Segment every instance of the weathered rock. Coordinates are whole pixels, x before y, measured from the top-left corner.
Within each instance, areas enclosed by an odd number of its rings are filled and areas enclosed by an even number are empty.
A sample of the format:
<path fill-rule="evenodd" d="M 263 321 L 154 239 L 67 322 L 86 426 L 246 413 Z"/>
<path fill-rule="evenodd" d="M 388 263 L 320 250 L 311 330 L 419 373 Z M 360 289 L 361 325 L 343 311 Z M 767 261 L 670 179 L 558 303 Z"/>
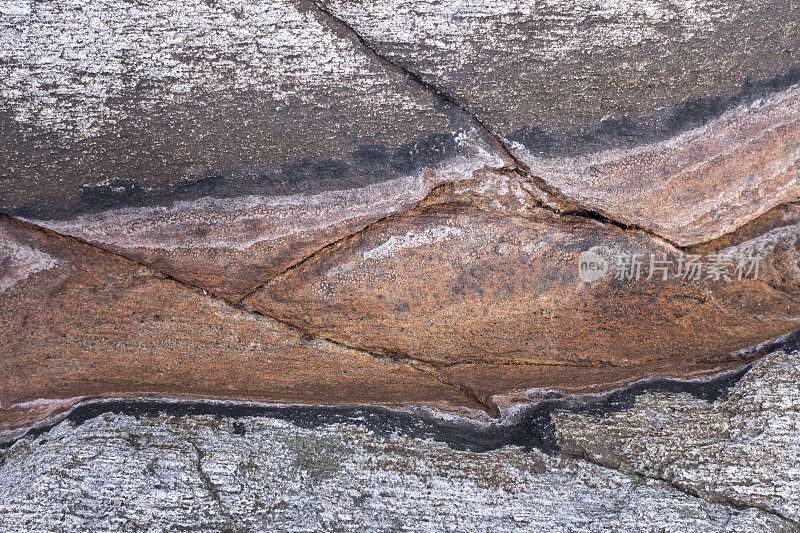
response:
<path fill-rule="evenodd" d="M 144 393 L 188 394 L 311 403 L 419 403 L 486 408 L 498 415 L 496 403 L 507 403 L 527 390 L 555 388 L 573 392 L 601 391 L 653 375 L 686 376 L 707 375 L 745 364 L 761 353 L 749 348 L 797 329 L 796 255 L 797 207 L 783 206 L 715 243 L 691 251 L 709 253 L 721 250 L 755 251 L 766 256 L 763 279 L 686 279 L 670 276 L 624 280 L 610 275 L 590 283 L 580 279 L 578 256 L 589 249 L 610 259 L 616 254 L 675 255 L 680 251 L 650 235 L 581 216 L 558 214 L 536 205 L 534 188 L 513 172 L 483 172 L 473 179 L 439 186 L 416 208 L 378 223 L 323 250 L 272 281 L 242 304 L 256 315 L 183 286 L 151 270 L 75 240 L 6 217 L 3 221 L 3 346 L 3 425 L 12 433 L 63 410 L 84 396 Z"/>
<path fill-rule="evenodd" d="M 689 248 L 686 253 L 699 254 L 709 254 L 716 250 L 720 253 L 735 256 L 763 257 L 760 264 L 759 279 L 769 284 L 776 289 L 791 295 L 796 299 L 800 296 L 800 204 L 787 204 L 774 209 L 733 232 L 711 242 Z"/>
<path fill-rule="evenodd" d="M 403 210 L 426 195 L 431 185 L 485 166 L 500 166 L 504 160 L 476 123 L 364 48 L 354 35 L 306 0 L 288 0 L 266 4 L 248 1 L 131 3 L 121 0 L 34 2 L 22 0 L 6 3 L 0 12 L 3 45 L 0 54 L 0 131 L 4 140 L 0 148 L 0 209 L 113 250 L 235 302 L 254 287 L 315 250 L 379 218 Z"/>
<path fill-rule="evenodd" d="M 530 164 L 530 171 L 571 200 L 619 222 L 644 228 L 682 246 L 705 242 L 730 232 L 778 205 L 800 199 L 800 87 L 796 86 L 761 103 L 734 108 L 709 123 L 662 141 L 628 148 L 617 148 L 577 157 L 524 158 Z"/>
<path fill-rule="evenodd" d="M 576 390 L 599 385 L 612 386 L 651 375 L 692 375 L 741 365 L 755 355 L 745 349 L 798 329 L 800 322 L 800 301 L 762 281 L 736 276 L 731 264 L 726 277 L 713 278 L 711 263 L 699 279 L 677 276 L 675 263 L 665 271 L 647 270 L 650 259 L 678 261 L 683 252 L 648 234 L 581 216 L 560 215 L 536 206 L 512 174 L 486 173 L 486 179 L 444 186 L 417 208 L 379 223 L 326 249 L 280 275 L 243 302 L 246 307 L 273 316 L 316 335 L 372 352 L 411 358 L 444 368 L 441 374 L 484 391 L 483 397 L 513 389 L 556 386 Z M 612 267 L 596 281 L 582 279 L 578 259 L 589 250 L 613 264 L 615 256 L 639 256 L 644 264 L 640 277 L 627 280 L 623 266 Z M 780 260 L 769 267 L 794 280 L 796 265 L 785 271 Z"/>
<path fill-rule="evenodd" d="M 556 1 L 535 4 L 518 0 L 445 0 L 436 4 L 407 0 L 321 0 L 328 9 L 366 39 L 380 53 L 455 97 L 501 135 L 547 153 L 547 147 L 563 149 L 561 137 L 609 120 L 604 129 L 595 130 L 591 136 L 572 139 L 591 146 L 626 135 L 622 117 L 645 117 L 657 110 L 677 108 L 688 100 L 708 98 L 678 112 L 672 121 L 675 128 L 699 123 L 723 107 L 729 94 L 740 92 L 742 82 L 748 78 L 750 90 L 769 91 L 770 86 L 759 87 L 756 80 L 772 78 L 800 64 L 800 43 L 797 30 L 800 22 L 796 0 L 776 0 L 766 4 L 752 0 L 682 2 L 642 1 L 603 3 Z M 549 143 L 535 142 L 532 129 L 537 127 L 550 137 Z"/>
<path fill-rule="evenodd" d="M 780 352 L 772 354 L 759 361 L 725 397 L 711 404 L 684 395 L 662 392 L 639 396 L 633 407 L 601 417 L 564 412 L 554 414 L 553 418 L 565 450 L 622 471 L 665 480 L 680 489 L 710 500 L 757 507 L 800 523 L 800 429 L 800 352 Z"/>
<path fill-rule="evenodd" d="M 453 450 L 442 443 L 400 435 L 381 435 L 350 421 L 306 430 L 286 421 L 257 417 L 228 420 L 205 416 L 140 418 L 108 414 L 75 427 L 66 422 L 38 438 L 24 438 L 5 452 L 0 472 L 0 520 L 7 528 L 43 531 L 171 531 L 176 529 L 199 531 L 521 531 L 727 531 L 736 532 L 791 531 L 793 524 L 763 511 L 708 502 L 673 489 L 665 482 L 643 479 L 581 461 L 511 447 L 485 453 Z"/>
<path fill-rule="evenodd" d="M 179 284 L 151 270 L 63 236 L 5 217 L 0 220 L 0 437 L 4 440 L 43 418 L 68 407 L 81 397 L 158 394 L 245 398 L 318 404 L 364 403 L 457 406 L 479 406 L 463 394 L 404 363 L 344 347 L 309 336 L 289 326 L 238 309 L 225 302 Z"/>
<path fill-rule="evenodd" d="M 654 376 L 697 377 L 739 367 L 797 339 L 800 313 L 800 116 L 800 10 L 796 0 L 604 3 L 463 2 L 284 0 L 265 4 L 244 0 L 133 3 L 123 0 L 11 1 L 0 5 L 0 209 L 28 220 L 0 215 L 0 440 L 7 442 L 111 399 L 212 400 L 234 411 L 232 399 L 295 404 L 425 406 L 485 419 L 475 408 L 512 419 L 524 401 L 551 399 L 525 414 L 551 432 L 541 440 L 519 422 L 464 424 L 463 443 L 478 433 L 501 437 L 481 455 L 369 425 L 373 412 L 321 421 L 295 420 L 302 428 L 265 417 L 103 416 L 76 428 L 65 422 L 40 437 L 26 436 L 0 455 L 0 523 L 12 529 L 77 530 L 328 530 L 332 529 L 573 530 L 779 531 L 798 529 L 797 355 L 772 354 L 726 397 L 710 404 L 678 394 L 646 393 L 629 412 L 609 400 L 568 411 L 592 394 Z M 625 274 L 618 257 L 671 261 L 693 255 L 726 257 L 726 275 Z M 556 453 L 555 426 L 567 457 L 500 445 L 537 443 Z M 749 280 L 736 259 L 760 257 L 760 270 Z"/>
<path fill-rule="evenodd" d="M 360 33 L 375 50 L 451 95 L 506 141 L 531 172 L 582 205 L 618 221 L 646 228 L 680 245 L 698 244 L 732 230 L 779 204 L 800 196 L 800 101 L 796 84 L 800 79 L 800 7 L 795 0 L 762 3 L 750 0 L 686 2 L 645 1 L 604 3 L 550 2 L 535 4 L 514 0 L 467 2 L 459 0 L 423 5 L 413 0 L 323 0 L 330 11 Z"/>

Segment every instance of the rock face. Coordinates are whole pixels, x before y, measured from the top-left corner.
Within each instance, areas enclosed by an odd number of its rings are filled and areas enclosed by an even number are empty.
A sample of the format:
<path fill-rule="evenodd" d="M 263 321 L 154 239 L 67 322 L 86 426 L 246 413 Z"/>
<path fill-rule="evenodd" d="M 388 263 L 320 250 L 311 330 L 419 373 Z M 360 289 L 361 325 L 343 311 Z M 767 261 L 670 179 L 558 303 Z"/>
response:
<path fill-rule="evenodd" d="M 698 378 L 737 368 L 793 343 L 800 325 L 800 8 L 795 0 L 718 2 L 527 2 L 282 0 L 266 3 L 243 0 L 132 3 L 124 0 L 13 0 L 0 5 L 0 435 L 5 443 L 93 401 L 111 398 L 219 398 L 294 404 L 424 406 L 483 420 L 516 412 L 521 402 L 557 396 L 564 401 L 657 377 Z M 682 497 L 660 482 L 633 485 L 631 476 L 662 477 L 658 454 L 591 446 L 616 419 L 617 443 L 632 439 L 635 410 L 598 421 L 563 412 L 559 432 L 569 453 L 610 466 L 633 460 L 638 465 L 623 476 L 575 459 L 496 452 L 497 461 L 536 461 L 541 472 L 514 478 L 515 512 L 493 516 L 495 529 L 510 528 L 516 516 L 536 530 L 549 516 L 518 502 L 541 490 L 543 508 L 554 509 L 566 497 L 547 490 L 551 482 L 585 498 L 584 510 L 598 502 L 591 486 L 606 480 L 605 497 L 639 502 L 615 513 L 624 523 L 638 504 L 657 512 L 679 500 L 687 511 L 654 527 L 702 529 L 780 528 L 798 518 L 772 496 L 754 500 L 738 488 L 711 489 L 703 477 L 681 477 Z M 205 431 L 194 446 L 172 449 L 179 464 L 198 464 L 196 473 L 221 520 L 258 528 L 230 508 L 202 464 L 222 425 L 201 418 L 157 422 Z M 119 424 L 146 438 L 143 424 L 123 417 L 91 422 L 111 442 Z M 252 419 L 261 436 L 253 451 L 297 429 Z M 361 447 L 414 446 L 422 455 L 452 453 L 408 440 L 374 443 L 361 434 Z M 83 446 L 88 434 L 62 426 L 65 450 Z M 419 509 L 461 497 L 454 488 L 441 498 L 431 493 L 412 505 Z M 697 500 L 697 494 L 760 506 L 764 512 Z M 719 407 L 686 400 L 698 417 L 720 418 Z M 38 523 L 15 504 L 1 511 L 21 525 Z M 309 517 L 309 527 L 346 526 L 349 518 Z M 693 442 L 728 437 L 710 423 Z M 285 502 L 263 508 L 278 528 Z M 792 447 L 764 473 L 788 465 L 797 452 Z M 434 525 L 457 518 L 418 513 Z M 225 472 L 239 471 L 238 459 L 223 458 Z M 120 520 L 146 529 L 137 512 Z M 36 462 L 34 454 L 15 465 L 20 473 Z M 253 485 L 253 502 L 264 502 L 268 493 Z M 380 503 L 352 520 L 372 520 Z M 457 456 L 465 465 L 481 462 L 474 456 Z"/>
<path fill-rule="evenodd" d="M 406 209 L 425 196 L 432 184 L 480 167 L 504 164 L 492 141 L 476 123 L 408 79 L 405 73 L 366 50 L 349 30 L 303 0 L 261 4 L 250 2 L 135 3 L 103 0 L 94 2 L 10 2 L 0 15 L 4 46 L 0 56 L 0 93 L 5 101 L 0 119 L 0 164 L 4 167 L 0 210 L 38 220 L 38 224 L 90 241 L 233 301 L 315 250 L 379 218 Z"/>
<path fill-rule="evenodd" d="M 5 271 L 2 280 L 4 378 L 0 396 L 2 427 L 7 437 L 85 397 L 148 394 L 186 394 L 267 400 L 275 402 L 425 404 L 444 408 L 477 407 L 499 415 L 496 396 L 552 386 L 576 392 L 606 389 L 653 375 L 694 376 L 740 366 L 761 354 L 753 346 L 796 330 L 800 311 L 793 293 L 780 291 L 780 280 L 792 279 L 791 262 L 776 260 L 767 263 L 773 284 L 744 277 L 681 279 L 663 272 L 651 278 L 608 276 L 592 281 L 581 281 L 578 258 L 587 251 L 607 256 L 663 257 L 680 251 L 647 234 L 576 215 L 558 214 L 537 205 L 516 173 L 487 172 L 469 181 L 441 186 L 416 208 L 376 224 L 319 252 L 278 277 L 237 306 L 171 280 L 157 272 L 74 239 L 6 216 L 1 222 Z M 743 229 L 723 244 L 741 247 L 770 239 L 776 229 L 797 232 L 789 206 L 764 226 Z M 30 401 L 49 399 L 45 406 Z"/>
<path fill-rule="evenodd" d="M 416 404 L 476 406 L 459 392 L 404 363 L 358 351 L 312 337 L 269 318 L 248 313 L 175 282 L 158 273 L 66 237 L 6 217 L 0 220 L 0 242 L 6 251 L 0 296 L 0 353 L 4 354 L 0 390 L 0 437 L 5 441 L 37 420 L 64 409 L 82 397 L 99 395 L 186 394 L 197 396 L 261 398 L 279 402 Z"/>
<path fill-rule="evenodd" d="M 6 452 L 0 472 L 0 518 L 7 527 L 46 531 L 165 531 L 175 529 L 206 531 L 306 531 L 313 530 L 380 531 L 443 530 L 514 531 L 635 530 L 645 517 L 655 519 L 650 525 L 662 531 L 789 531 L 792 523 L 756 509 L 737 509 L 677 492 L 664 482 L 644 480 L 581 461 L 510 449 L 483 454 L 449 449 L 445 444 L 404 437 L 381 438 L 364 429 L 345 424 L 309 431 L 282 421 L 252 417 L 233 423 L 208 417 L 137 419 L 126 416 L 104 416 L 75 428 L 65 424 L 39 438 L 19 442 Z"/>
<path fill-rule="evenodd" d="M 446 0 L 432 5 L 409 0 L 323 0 L 328 11 L 357 31 L 378 53 L 417 74 L 464 104 L 500 135 L 530 147 L 533 153 L 548 153 L 569 144 L 599 145 L 622 136 L 633 140 L 640 131 L 626 131 L 624 120 L 646 117 L 659 110 L 673 127 L 690 127 L 719 112 L 732 95 L 742 93 L 742 83 L 753 94 L 773 88 L 778 81 L 760 87 L 756 80 L 772 79 L 799 64 L 797 2 L 781 0 L 766 4 L 752 0 L 682 2 L 638 1 L 597 4 L 572 1 L 554 1 L 538 4 L 516 0 Z M 538 144 L 535 132 L 541 130 Z"/>
<path fill-rule="evenodd" d="M 741 505 L 754 506 L 780 515 L 795 522 L 800 522 L 800 480 L 798 436 L 800 429 L 800 353 L 777 352 L 758 362 L 725 398 L 710 404 L 680 394 L 660 393 L 640 397 L 631 408 L 603 417 L 563 413 L 553 416 L 566 450 L 600 464 L 608 465 L 627 473 L 635 473 L 666 480 L 680 489 L 713 501 L 726 501 Z"/>
<path fill-rule="evenodd" d="M 797 372 L 799 353 L 776 352 L 762 360 L 724 396 L 711 404 L 682 394 L 660 392 L 638 395 L 634 408 L 598 417 L 557 409 L 551 416 L 564 447 L 552 454 L 514 446 L 478 451 L 448 443 L 434 432 L 425 437 L 391 425 L 392 414 L 355 410 L 328 418 L 277 411 L 275 415 L 226 416 L 106 413 L 76 425 L 66 421 L 40 436 L 23 438 L 0 454 L 0 521 L 12 530 L 63 531 L 164 531 L 178 529 L 202 531 L 416 530 L 471 531 L 726 531 L 731 532 L 798 531 L 797 438 L 800 394 Z"/>
<path fill-rule="evenodd" d="M 535 205 L 513 177 L 490 175 L 483 182 L 449 186 L 415 209 L 376 224 L 354 236 L 342 240 L 277 277 L 242 303 L 249 308 L 278 318 L 313 334 L 375 353 L 399 355 L 445 368 L 461 364 L 454 374 L 485 390 L 484 397 L 514 389 L 548 385 L 570 389 L 639 379 L 647 375 L 688 375 L 743 364 L 749 355 L 735 354 L 764 340 L 795 331 L 800 321 L 797 299 L 761 281 L 742 278 L 697 279 L 676 277 L 673 264 L 662 265 L 666 270 L 626 279 L 621 265 L 614 274 L 592 281 L 582 281 L 577 259 L 587 251 L 606 257 L 610 265 L 616 256 L 638 257 L 644 262 L 679 261 L 683 252 L 648 234 L 574 215 L 560 215 Z M 502 373 L 505 365 L 534 365 L 533 371 L 513 370 L 518 378 L 487 379 L 485 372 Z M 771 261 L 769 269 L 794 279 L 796 268 L 783 272 L 780 261 Z M 790 217 L 783 229 L 798 231 Z M 472 371 L 482 372 L 479 380 L 468 375 Z M 760 235 L 746 242 L 769 239 Z M 553 381 L 543 384 L 542 373 Z M 739 244 L 740 253 L 750 245 Z M 762 317 L 756 325 L 749 318 Z"/>
<path fill-rule="evenodd" d="M 800 531 L 800 372 L 800 5 L 797 0 L 637 0 L 622 2 L 482 0 L 203 0 L 136 2 L 125 0 L 0 1 L 0 524 L 10 531 L 736 531 Z"/>
<path fill-rule="evenodd" d="M 793 0 L 764 3 L 747 0 L 730 2 L 617 2 L 613 3 L 547 2 L 540 4 L 514 0 L 466 2 L 458 0 L 422 5 L 413 0 L 324 0 L 331 12 L 359 32 L 378 53 L 419 74 L 421 78 L 453 96 L 506 142 L 530 172 L 585 207 L 623 223 L 643 227 L 679 245 L 696 244 L 729 232 L 777 205 L 800 196 L 798 129 L 800 114 L 796 84 L 800 78 L 797 3 Z"/>

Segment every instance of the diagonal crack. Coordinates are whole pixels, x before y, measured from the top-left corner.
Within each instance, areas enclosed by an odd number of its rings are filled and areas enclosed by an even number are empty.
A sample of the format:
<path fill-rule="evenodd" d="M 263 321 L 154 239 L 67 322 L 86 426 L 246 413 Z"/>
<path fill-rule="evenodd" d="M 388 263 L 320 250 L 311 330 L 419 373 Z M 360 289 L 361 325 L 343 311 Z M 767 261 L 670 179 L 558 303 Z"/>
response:
<path fill-rule="evenodd" d="M 566 452 L 562 450 L 559 455 L 573 459 L 580 460 L 604 468 L 616 471 L 622 474 L 633 476 L 643 479 L 664 483 L 674 490 L 690 497 L 699 499 L 706 502 L 721 504 L 737 510 L 755 509 L 787 522 L 794 528 L 800 527 L 800 522 L 779 511 L 760 504 L 756 504 L 725 497 L 710 497 L 692 488 L 668 478 L 650 474 L 636 470 L 628 470 L 607 461 L 598 460 L 585 452 Z"/>
<path fill-rule="evenodd" d="M 383 54 L 353 27 L 332 12 L 324 5 L 317 0 L 312 0 L 312 4 L 324 15 L 345 29 L 367 50 L 383 63 L 401 72 L 411 81 L 432 94 L 443 103 L 456 109 L 466 116 L 490 138 L 506 161 L 506 165 L 502 170 L 516 171 L 527 181 L 552 198 L 559 207 L 555 208 L 533 196 L 541 206 L 559 214 L 563 213 L 590 218 L 618 226 L 625 230 L 636 229 L 662 241 L 679 250 L 684 248 L 667 238 L 640 226 L 626 224 L 617 220 L 609 213 L 601 211 L 587 205 L 583 202 L 566 194 L 549 184 L 542 178 L 531 172 L 529 167 L 515 156 L 499 135 L 457 98 L 442 88 L 427 80 L 420 74 L 413 71 Z"/>
<path fill-rule="evenodd" d="M 91 248 L 103 255 L 115 257 L 151 271 L 180 286 L 204 297 L 235 309 L 241 313 L 260 318 L 267 318 L 303 335 L 329 343 L 340 348 L 354 351 L 378 359 L 388 359 L 434 379 L 443 385 L 456 391 L 470 402 L 494 417 L 500 417 L 499 407 L 490 399 L 482 399 L 468 385 L 454 382 L 446 377 L 440 370 L 452 365 L 435 366 L 426 361 L 417 359 L 405 354 L 387 353 L 378 353 L 344 343 L 303 329 L 292 323 L 260 310 L 249 309 L 241 303 L 246 297 L 237 302 L 233 302 L 209 292 L 199 286 L 183 281 L 139 261 L 101 247 L 93 243 L 71 235 L 63 234 L 30 221 L 21 219 L 1 212 L 1 217 L 6 217 L 19 223 L 33 227 L 46 234 L 56 235 Z M 302 264 L 340 242 L 350 238 L 377 224 L 402 215 L 402 212 L 385 217 L 366 226 L 360 230 L 328 244 L 297 263 L 286 268 L 284 272 Z M 253 289 L 250 294 L 255 293 L 270 280 Z M 467 361 L 454 364 L 468 364 L 471 362 Z"/>
<path fill-rule="evenodd" d="M 371 42 L 343 19 L 335 14 L 318 0 L 312 0 L 311 4 L 321 13 L 345 29 L 367 50 L 383 63 L 403 73 L 408 79 L 433 95 L 443 103 L 456 109 L 476 124 L 493 143 L 500 152 L 507 165 L 502 169 L 517 172 L 528 182 L 555 201 L 557 208 L 532 195 L 541 206 L 558 214 L 568 214 L 593 219 L 617 226 L 624 230 L 638 230 L 680 251 L 685 251 L 690 246 L 682 246 L 662 234 L 639 225 L 626 223 L 616 218 L 612 213 L 589 205 L 582 201 L 567 194 L 550 184 L 541 177 L 533 173 L 528 165 L 518 159 L 504 142 L 499 134 L 495 133 L 478 115 L 470 110 L 468 105 L 449 92 L 421 75 L 380 52 Z M 693 245 L 703 244 L 712 241 L 717 237 Z"/>
<path fill-rule="evenodd" d="M 387 359 L 401 365 L 409 367 L 418 372 L 433 378 L 440 383 L 458 392 L 467 398 L 470 402 L 475 404 L 495 417 L 500 417 L 500 411 L 492 401 L 487 402 L 482 400 L 465 385 L 455 383 L 449 380 L 433 365 L 425 361 L 414 358 L 410 356 L 390 353 L 379 353 L 370 351 L 363 348 L 352 346 L 319 334 L 313 334 L 304 330 L 289 322 L 263 311 L 246 309 L 241 303 L 233 306 L 247 314 L 268 318 L 276 322 L 300 332 L 310 337 L 330 343 L 344 349 L 355 351 L 379 359 Z"/>
<path fill-rule="evenodd" d="M 388 359 L 400 365 L 410 368 L 419 373 L 435 378 L 438 382 L 459 392 L 468 399 L 470 403 L 477 403 L 479 407 L 493 414 L 497 411 L 496 407 L 481 401 L 473 394 L 469 394 L 462 386 L 443 380 L 437 370 L 433 372 L 425 366 L 425 362 L 408 357 L 389 354 L 380 354 L 349 345 L 318 335 L 313 334 L 295 325 L 264 312 L 248 309 L 240 303 L 235 303 L 211 293 L 200 287 L 159 271 L 150 266 L 115 252 L 107 250 L 95 244 L 74 236 L 60 233 L 25 220 L 0 212 L 0 217 L 5 217 L 23 225 L 27 225 L 46 234 L 55 235 L 91 248 L 102 255 L 116 257 L 123 261 L 137 265 L 169 280 L 179 286 L 203 297 L 234 309 L 241 313 L 261 319 L 266 318 L 289 328 L 293 331 L 311 338 L 321 340 L 343 349 L 351 350 L 376 359 Z"/>
<path fill-rule="evenodd" d="M 187 437 L 186 442 L 190 444 L 195 453 L 195 460 L 193 461 L 193 465 L 201 482 L 209 495 L 215 502 L 219 509 L 220 514 L 226 515 L 224 507 L 220 496 L 215 485 L 203 468 L 202 464 L 206 454 L 202 449 L 200 445 L 196 443 L 193 438 Z"/>
<path fill-rule="evenodd" d="M 360 44 L 380 61 L 394 69 L 399 71 L 414 83 L 433 95 L 441 102 L 456 109 L 466 116 L 484 132 L 493 142 L 505 160 L 508 168 L 517 168 L 519 162 L 511 153 L 498 136 L 475 114 L 468 109 L 466 105 L 461 102 L 447 91 L 426 80 L 419 74 L 396 62 L 379 51 L 364 37 L 345 21 L 333 13 L 323 4 L 317 0 L 311 0 L 311 3 L 318 11 L 351 34 Z"/>

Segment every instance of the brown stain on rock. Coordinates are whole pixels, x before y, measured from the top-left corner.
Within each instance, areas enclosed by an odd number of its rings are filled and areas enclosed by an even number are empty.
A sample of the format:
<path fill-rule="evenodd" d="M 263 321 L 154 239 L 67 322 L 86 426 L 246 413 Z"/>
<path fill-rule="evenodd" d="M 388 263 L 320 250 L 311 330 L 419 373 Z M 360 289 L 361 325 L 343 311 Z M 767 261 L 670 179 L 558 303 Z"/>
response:
<path fill-rule="evenodd" d="M 32 423 L 50 411 L 41 407 L 13 405 L 39 399 L 109 396 L 130 393 L 190 394 L 195 396 L 257 399 L 277 402 L 323 404 L 371 403 L 389 405 L 424 404 L 442 407 L 479 406 L 454 389 L 406 364 L 311 337 L 290 326 L 237 309 L 227 303 L 181 285 L 149 269 L 74 240 L 7 217 L 1 217 L 0 230 L 6 243 L 52 257 L 56 264 L 20 278 L 0 293 L 0 430 Z"/>
<path fill-rule="evenodd" d="M 709 123 L 659 142 L 630 148 L 621 147 L 579 157 L 543 158 L 531 157 L 527 151 L 517 151 L 517 155 L 530 166 L 530 172 L 573 202 L 618 222 L 643 228 L 681 246 L 696 245 L 722 236 L 755 219 L 775 206 L 800 199 L 800 87 L 793 87 L 752 106 L 738 106 Z"/>
<path fill-rule="evenodd" d="M 579 279 L 578 256 L 590 248 L 610 258 L 615 254 L 677 258 L 682 251 L 649 234 L 578 216 L 562 215 L 536 206 L 519 194 L 521 185 L 509 176 L 505 196 L 468 182 L 459 193 L 458 184 L 446 186 L 417 208 L 374 225 L 365 231 L 343 240 L 278 277 L 243 302 L 247 308 L 268 314 L 314 334 L 376 353 L 394 354 L 423 361 L 439 368 L 460 364 L 509 365 L 551 365 L 571 372 L 573 388 L 597 384 L 597 379 L 609 385 L 646 377 L 655 371 L 680 377 L 743 363 L 741 356 L 731 354 L 797 329 L 800 322 L 800 301 L 762 281 L 746 279 L 685 281 L 676 277 L 618 281 L 611 271 L 604 279 L 587 283 Z M 542 387 L 568 385 L 545 366 L 517 366 L 505 373 L 519 376 L 481 382 L 505 390 L 512 384 Z M 598 372 L 597 368 L 613 367 L 617 370 Z"/>

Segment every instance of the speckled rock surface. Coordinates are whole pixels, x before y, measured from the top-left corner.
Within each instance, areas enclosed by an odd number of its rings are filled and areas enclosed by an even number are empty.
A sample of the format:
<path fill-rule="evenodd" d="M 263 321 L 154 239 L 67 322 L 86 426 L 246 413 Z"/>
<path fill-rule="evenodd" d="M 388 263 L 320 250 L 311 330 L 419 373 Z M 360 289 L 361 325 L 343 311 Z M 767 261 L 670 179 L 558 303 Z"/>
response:
<path fill-rule="evenodd" d="M 483 167 L 503 165 L 503 159 L 477 123 L 362 46 L 354 34 L 306 0 L 287 0 L 265 4 L 251 1 L 134 3 L 118 0 L 39 2 L 19 0 L 0 5 L 0 167 L 0 211 L 31 218 L 60 232 L 91 241 L 235 302 L 258 284 L 317 249 L 380 218 L 405 209 L 422 198 L 433 184 Z"/>
<path fill-rule="evenodd" d="M 800 124 L 796 83 L 800 80 L 800 5 L 796 0 L 719 2 L 711 0 L 666 2 L 645 0 L 628 2 L 449 0 L 421 4 L 413 0 L 323 0 L 329 11 L 355 29 L 378 53 L 415 73 L 459 102 L 501 137 L 532 173 L 583 206 L 623 223 L 644 227 L 680 245 L 696 244 L 719 236 L 783 202 L 800 197 L 798 128 Z"/>
<path fill-rule="evenodd" d="M 511 416 L 507 431 L 492 431 L 449 417 L 435 429 L 436 413 L 412 412 L 403 416 L 368 408 L 320 412 L 298 409 L 255 415 L 220 409 L 215 415 L 159 412 L 160 407 L 126 411 L 119 406 L 62 422 L 37 436 L 26 436 L 0 452 L 0 522 L 10 531 L 306 531 L 329 530 L 380 531 L 596 531 L 755 532 L 800 530 L 800 485 L 798 432 L 800 421 L 800 352 L 779 351 L 766 356 L 712 403 L 685 394 L 624 391 L 549 411 L 560 445 L 544 454 L 535 447 L 506 444 L 518 418 Z M 541 431 L 545 426 L 526 426 L 529 432 Z"/>
<path fill-rule="evenodd" d="M 0 529 L 11 531 L 799 531 L 800 333 L 800 8 L 797 0 L 671 0 L 519 2 L 515 0 L 204 0 L 137 2 L 125 0 L 0 0 L 0 444 L 0 498 Z"/>
<path fill-rule="evenodd" d="M 791 523 L 763 511 L 708 502 L 672 489 L 667 483 L 640 478 L 581 461 L 512 448 L 483 453 L 454 450 L 441 443 L 398 435 L 380 436 L 364 428 L 346 423 L 306 430 L 284 421 L 248 417 L 234 422 L 199 416 L 144 418 L 108 414 L 75 427 L 66 422 L 38 438 L 24 439 L 3 453 L 0 469 L 0 519 L 7 531 L 465 531 L 725 531 L 734 532 L 791 531 Z"/>
<path fill-rule="evenodd" d="M 709 404 L 681 394 L 657 393 L 640 396 L 633 407 L 601 418 L 571 413 L 556 413 L 554 420 L 565 449 L 590 460 L 619 470 L 667 480 L 673 485 L 709 500 L 723 500 L 742 505 L 756 506 L 800 523 L 800 373 L 800 351 L 791 353 L 777 352 L 760 360 L 730 392 L 728 397 Z"/>
<path fill-rule="evenodd" d="M 550 0 L 536 3 L 523 0 L 443 0 L 423 3 L 416 0 L 321 0 L 331 13 L 351 26 L 379 52 L 455 97 L 499 134 L 547 153 L 552 148 L 564 149 L 570 134 L 579 134 L 570 140 L 579 144 L 601 144 L 626 133 L 623 117 L 641 118 L 661 109 L 679 107 L 689 100 L 707 97 L 712 101 L 683 111 L 683 119 L 690 124 L 722 104 L 713 98 L 738 93 L 744 80 L 770 79 L 800 63 L 798 3 L 794 0 L 762 2 L 754 0 L 683 0 L 667 2 L 652 0 L 593 2 L 577 0 Z"/>

